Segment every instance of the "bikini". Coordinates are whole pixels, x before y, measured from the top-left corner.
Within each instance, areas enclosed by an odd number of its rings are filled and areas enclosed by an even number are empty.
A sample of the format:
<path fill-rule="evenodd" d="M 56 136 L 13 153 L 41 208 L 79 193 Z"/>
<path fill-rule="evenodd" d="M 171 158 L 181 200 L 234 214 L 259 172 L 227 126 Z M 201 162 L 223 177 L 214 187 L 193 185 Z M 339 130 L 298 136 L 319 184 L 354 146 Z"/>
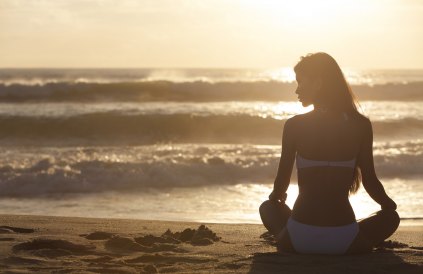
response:
<path fill-rule="evenodd" d="M 295 220 L 291 217 L 289 217 L 286 227 L 290 237 L 293 246 L 296 252 L 306 254 L 345 254 L 351 244 L 357 235 L 359 230 L 358 223 L 355 221 L 350 224 L 339 226 L 319 226 L 304 224 Z M 300 169 L 314 167 L 336 167 L 355 168 L 355 159 L 347 161 L 319 161 L 306 159 L 297 154 L 296 157 L 296 163 L 297 169 Z"/>

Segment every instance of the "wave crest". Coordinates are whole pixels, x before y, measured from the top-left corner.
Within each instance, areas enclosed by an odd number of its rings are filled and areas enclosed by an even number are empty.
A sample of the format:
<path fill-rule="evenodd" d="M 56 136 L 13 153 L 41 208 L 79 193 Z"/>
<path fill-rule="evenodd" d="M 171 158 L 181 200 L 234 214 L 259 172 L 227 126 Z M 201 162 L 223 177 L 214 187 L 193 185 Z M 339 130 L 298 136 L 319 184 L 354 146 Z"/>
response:
<path fill-rule="evenodd" d="M 176 82 L 162 81 L 131 82 L 111 83 L 73 83 L 63 82 L 38 85 L 30 85 L 14 84 L 10 85 L 0 84 L 0 99 L 4 102 L 95 102 L 103 101 L 117 102 L 174 101 L 190 101 L 197 102 L 230 101 L 294 101 L 298 98 L 294 92 L 297 84 L 273 81 L 239 82 L 222 82 L 212 83 L 203 81 L 185 82 Z M 400 101 L 423 100 L 423 82 L 413 82 L 402 84 L 383 84 L 371 86 L 365 85 L 358 85 L 351 87 L 360 100 L 396 100 Z"/>
<path fill-rule="evenodd" d="M 275 178 L 280 157 L 280 146 L 234 145 L 209 145 L 182 145 L 160 146 L 79 148 L 45 149 L 35 148 L 31 150 L 26 149 L 24 154 L 16 150 L 2 150 L 3 155 L 9 155 L 8 159 L 0 162 L 0 197 L 12 197 L 16 196 L 31 197 L 48 194 L 77 193 L 89 193 L 109 191 L 128 192 L 144 191 L 150 188 L 190 187 L 216 185 L 232 185 L 242 183 L 248 183 L 271 184 Z M 377 174 L 381 179 L 388 178 L 418 178 L 422 176 L 423 172 L 420 166 L 416 164 L 423 161 L 423 140 L 414 142 L 377 143 L 375 149 L 375 163 Z M 293 171 L 292 182 L 296 182 L 296 172 Z"/>
<path fill-rule="evenodd" d="M 229 115 L 195 116 L 188 114 L 160 115 L 124 115 L 113 112 L 108 113 L 98 113 L 67 117 L 0 117 L 0 143 L 4 145 L 35 145 L 39 146 L 48 145 L 133 145 L 164 143 L 239 143 L 268 144 L 280 145 L 283 126 L 286 120 L 281 120 L 245 115 Z M 373 127 L 376 138 L 390 139 L 417 138 L 423 134 L 423 120 L 405 118 L 407 119 L 378 121 L 373 122 Z"/>

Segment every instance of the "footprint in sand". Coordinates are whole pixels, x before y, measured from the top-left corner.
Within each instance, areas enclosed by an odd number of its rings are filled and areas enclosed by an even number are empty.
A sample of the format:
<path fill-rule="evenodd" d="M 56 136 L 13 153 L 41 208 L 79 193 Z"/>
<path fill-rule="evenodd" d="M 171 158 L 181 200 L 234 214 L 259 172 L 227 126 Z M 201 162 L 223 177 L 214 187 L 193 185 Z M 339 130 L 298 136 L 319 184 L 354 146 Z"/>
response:
<path fill-rule="evenodd" d="M 276 241 L 274 235 L 273 236 L 270 232 L 266 232 L 262 234 L 261 233 L 260 238 L 264 239 L 264 241 L 261 241 L 273 246 L 276 246 Z"/>
<path fill-rule="evenodd" d="M 85 238 L 89 240 L 106 240 L 111 238 L 117 234 L 106 232 L 97 231 L 89 234 L 84 234 L 80 235 L 80 236 Z"/>
<path fill-rule="evenodd" d="M 218 269 L 225 269 L 236 270 L 242 267 L 247 264 L 242 264 L 230 262 L 228 263 L 224 263 L 217 266 Z"/>
<path fill-rule="evenodd" d="M 15 253 L 20 252 L 29 252 L 35 255 L 45 257 L 56 257 L 72 255 L 83 255 L 92 254 L 92 252 L 95 248 L 95 246 L 90 245 L 76 244 L 69 241 L 64 240 L 50 239 L 38 238 L 30 241 L 24 242 L 13 246 L 13 250 Z"/>
<path fill-rule="evenodd" d="M 105 255 L 107 256 L 98 256 L 98 257 L 82 259 L 82 261 L 92 263 L 108 263 L 115 259 L 116 258 L 111 256 Z"/>
<path fill-rule="evenodd" d="M 110 239 L 106 241 L 105 246 L 108 250 L 116 252 L 122 252 L 126 253 L 135 252 L 144 252 L 149 253 L 165 251 L 186 252 L 186 251 L 173 244 L 149 242 L 148 245 L 142 244 L 138 241 L 128 237 L 123 237 L 116 235 Z"/>
<path fill-rule="evenodd" d="M 47 261 L 31 258 L 20 257 L 14 256 L 10 256 L 2 260 L 2 262 L 8 265 L 39 265 L 47 263 L 45 262 Z"/>
<path fill-rule="evenodd" d="M 158 273 L 158 272 L 157 268 L 153 265 L 147 265 L 143 268 L 143 272 L 146 273 Z"/>
<path fill-rule="evenodd" d="M 113 237 L 106 241 L 105 245 L 106 249 L 117 252 L 147 252 L 149 251 L 149 247 L 143 246 L 138 243 L 133 239 L 132 238 L 115 235 Z"/>
<path fill-rule="evenodd" d="M 408 245 L 397 241 L 387 240 L 389 241 L 385 241 L 376 246 L 376 248 L 383 248 L 381 249 L 388 248 L 390 249 L 395 248 L 404 248 L 409 247 Z"/>
<path fill-rule="evenodd" d="M 0 234 L 15 233 L 32 233 L 36 230 L 33 229 L 23 228 L 7 226 L 0 226 Z"/>
<path fill-rule="evenodd" d="M 195 264 L 200 263 L 205 263 L 216 262 L 219 260 L 206 255 L 194 255 L 174 256 L 170 256 L 170 254 L 146 254 L 135 258 L 125 260 L 126 263 L 134 264 L 141 263 L 152 263 L 163 264 L 186 263 L 191 263 Z"/>

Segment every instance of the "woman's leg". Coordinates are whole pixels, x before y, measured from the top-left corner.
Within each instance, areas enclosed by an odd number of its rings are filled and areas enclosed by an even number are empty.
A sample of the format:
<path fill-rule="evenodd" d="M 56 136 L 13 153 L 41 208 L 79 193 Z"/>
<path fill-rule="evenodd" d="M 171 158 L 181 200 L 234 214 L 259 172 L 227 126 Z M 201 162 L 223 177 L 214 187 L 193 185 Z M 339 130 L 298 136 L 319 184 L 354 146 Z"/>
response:
<path fill-rule="evenodd" d="M 286 204 L 282 203 L 272 200 L 267 200 L 261 204 L 259 210 L 262 222 L 268 231 L 275 236 L 279 234 L 282 231 L 286 224 L 288 219 L 291 215 L 291 210 Z"/>
<path fill-rule="evenodd" d="M 275 236 L 276 240 L 277 248 L 278 252 L 284 253 L 285 252 L 292 253 L 296 253 L 291 241 L 288 231 L 286 228 L 287 221 L 291 214 L 291 210 L 286 204 L 270 200 L 266 200 L 268 201 L 263 202 L 259 209 L 260 215 L 263 223 L 266 228 L 269 232 Z"/>
<path fill-rule="evenodd" d="M 368 217 L 363 219 L 358 220 L 359 228 L 363 233 L 366 237 L 372 246 L 378 245 L 388 238 L 396 231 L 398 227 L 400 222 L 400 218 L 398 214 L 395 210 L 381 210 L 374 213 Z"/>
<path fill-rule="evenodd" d="M 397 212 L 393 210 L 381 210 L 374 213 L 368 217 L 358 220 L 359 230 L 358 234 L 349 248 L 346 254 L 368 253 L 372 251 L 373 247 L 381 243 L 386 239 L 390 237 L 396 230 L 399 226 L 400 220 L 399 216 Z"/>

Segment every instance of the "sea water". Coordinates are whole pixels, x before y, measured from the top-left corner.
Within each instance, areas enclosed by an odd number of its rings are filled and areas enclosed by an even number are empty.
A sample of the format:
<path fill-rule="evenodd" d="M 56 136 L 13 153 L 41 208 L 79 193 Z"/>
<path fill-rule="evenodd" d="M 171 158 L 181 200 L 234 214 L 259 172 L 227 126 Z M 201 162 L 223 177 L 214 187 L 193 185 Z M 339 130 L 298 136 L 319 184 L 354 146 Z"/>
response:
<path fill-rule="evenodd" d="M 289 69 L 265 70 L 169 69 L 0 69 L 0 214 L 24 214 L 176 220 L 211 222 L 231 222 L 260 223 L 258 208 L 271 192 L 280 157 L 282 129 L 285 121 L 292 116 L 310 111 L 312 107 L 304 108 L 296 101 L 294 77 Z M 408 220 L 420 220 L 423 216 L 423 186 L 421 180 L 423 172 L 423 70 L 374 70 L 364 71 L 344 70 L 360 102 L 360 111 L 372 120 L 374 135 L 374 157 L 376 172 L 389 196 L 395 200 L 404 224 Z M 357 194 L 349 197 L 358 220 L 380 209 L 361 186 Z M 298 194 L 295 168 L 288 191 L 287 205 L 292 207 Z"/>

